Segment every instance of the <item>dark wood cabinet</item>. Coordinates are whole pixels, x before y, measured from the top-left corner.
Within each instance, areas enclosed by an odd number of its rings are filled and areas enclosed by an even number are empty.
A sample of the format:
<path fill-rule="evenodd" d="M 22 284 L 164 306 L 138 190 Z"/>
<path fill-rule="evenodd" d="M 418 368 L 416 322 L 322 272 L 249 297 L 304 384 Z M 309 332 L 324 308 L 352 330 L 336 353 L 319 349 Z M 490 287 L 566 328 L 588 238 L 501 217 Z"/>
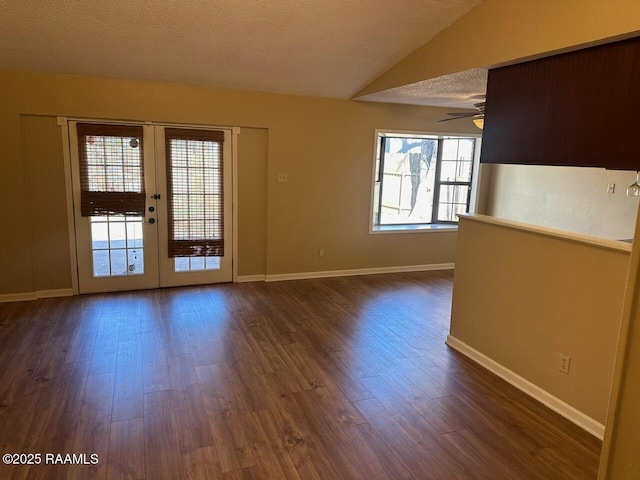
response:
<path fill-rule="evenodd" d="M 488 82 L 481 162 L 489 163 L 601 167 L 615 169 L 639 170 L 640 163 L 640 37 L 634 38 L 490 70 Z"/>

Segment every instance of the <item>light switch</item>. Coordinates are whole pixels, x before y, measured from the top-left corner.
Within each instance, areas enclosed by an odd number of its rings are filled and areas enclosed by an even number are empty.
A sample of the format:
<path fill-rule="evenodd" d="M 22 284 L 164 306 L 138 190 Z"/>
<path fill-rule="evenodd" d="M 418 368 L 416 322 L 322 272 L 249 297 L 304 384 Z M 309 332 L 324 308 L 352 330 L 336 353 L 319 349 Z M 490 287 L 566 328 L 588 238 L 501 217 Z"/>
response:
<path fill-rule="evenodd" d="M 610 194 L 614 194 L 615 192 L 615 183 L 608 183 L 607 188 L 607 193 Z"/>

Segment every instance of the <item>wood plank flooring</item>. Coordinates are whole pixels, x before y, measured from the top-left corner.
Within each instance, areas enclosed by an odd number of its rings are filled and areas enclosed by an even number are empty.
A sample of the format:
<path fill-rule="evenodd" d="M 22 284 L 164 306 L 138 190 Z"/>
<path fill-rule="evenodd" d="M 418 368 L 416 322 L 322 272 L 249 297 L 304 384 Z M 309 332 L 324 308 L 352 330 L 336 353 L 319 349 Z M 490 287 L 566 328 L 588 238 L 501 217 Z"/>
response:
<path fill-rule="evenodd" d="M 0 305 L 0 453 L 42 453 L 40 465 L 0 465 L 1 479 L 303 479 L 417 479 L 541 479 L 545 480 L 596 479 L 601 442 L 447 347 L 452 284 L 452 272 L 413 273 L 269 283 L 222 285 L 87 296 Z M 98 454 L 98 464 L 45 464 L 44 454 Z"/>

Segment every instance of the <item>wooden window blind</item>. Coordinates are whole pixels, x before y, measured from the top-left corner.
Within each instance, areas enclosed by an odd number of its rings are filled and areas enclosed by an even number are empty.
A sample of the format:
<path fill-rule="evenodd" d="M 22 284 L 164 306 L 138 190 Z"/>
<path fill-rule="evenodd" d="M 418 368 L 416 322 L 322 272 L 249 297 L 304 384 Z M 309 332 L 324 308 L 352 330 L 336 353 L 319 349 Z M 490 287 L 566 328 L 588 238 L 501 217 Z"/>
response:
<path fill-rule="evenodd" d="M 224 132 L 220 131 L 167 128 L 165 132 L 165 146 L 167 158 L 168 200 L 168 253 L 170 258 L 200 256 L 205 257 L 224 256 L 224 193 L 223 150 Z"/>
<path fill-rule="evenodd" d="M 77 128 L 79 155 L 81 199 L 81 216 L 88 216 L 118 214 L 144 216 L 146 198 L 144 184 L 142 126 L 130 126 L 78 123 Z"/>

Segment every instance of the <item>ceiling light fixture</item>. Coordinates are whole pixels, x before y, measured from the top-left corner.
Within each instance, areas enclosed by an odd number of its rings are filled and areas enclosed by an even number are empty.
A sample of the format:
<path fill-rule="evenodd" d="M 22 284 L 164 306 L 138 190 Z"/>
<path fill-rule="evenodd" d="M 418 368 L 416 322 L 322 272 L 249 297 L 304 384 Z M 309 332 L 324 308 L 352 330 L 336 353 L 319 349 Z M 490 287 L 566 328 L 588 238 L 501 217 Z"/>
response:
<path fill-rule="evenodd" d="M 442 122 L 462 119 L 467 118 L 472 118 L 472 119 L 477 128 L 483 129 L 484 124 L 485 106 L 485 101 L 473 104 L 477 111 L 475 112 L 447 112 L 447 115 L 451 118 L 445 118 L 437 121 Z"/>
<path fill-rule="evenodd" d="M 636 197 L 640 197 L 640 171 L 636 171 L 636 181 L 630 185 L 627 189 L 627 195 L 630 196 Z"/>

